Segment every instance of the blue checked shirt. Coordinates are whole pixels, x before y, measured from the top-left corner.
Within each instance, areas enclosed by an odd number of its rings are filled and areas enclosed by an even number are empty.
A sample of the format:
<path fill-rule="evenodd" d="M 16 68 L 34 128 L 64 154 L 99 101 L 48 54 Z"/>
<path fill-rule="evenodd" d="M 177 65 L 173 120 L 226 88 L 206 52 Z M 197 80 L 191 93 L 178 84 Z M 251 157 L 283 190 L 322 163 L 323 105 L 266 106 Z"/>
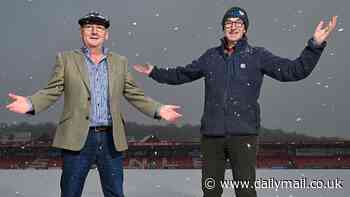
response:
<path fill-rule="evenodd" d="M 88 72 L 91 90 L 91 96 L 90 119 L 90 126 L 103 126 L 112 125 L 112 117 L 110 111 L 109 103 L 108 86 L 108 77 L 107 56 L 106 56 L 108 49 L 103 47 L 103 52 L 104 56 L 98 64 L 96 64 L 91 60 L 90 55 L 89 49 L 83 46 L 82 51 L 85 56 L 85 62 L 88 69 Z"/>

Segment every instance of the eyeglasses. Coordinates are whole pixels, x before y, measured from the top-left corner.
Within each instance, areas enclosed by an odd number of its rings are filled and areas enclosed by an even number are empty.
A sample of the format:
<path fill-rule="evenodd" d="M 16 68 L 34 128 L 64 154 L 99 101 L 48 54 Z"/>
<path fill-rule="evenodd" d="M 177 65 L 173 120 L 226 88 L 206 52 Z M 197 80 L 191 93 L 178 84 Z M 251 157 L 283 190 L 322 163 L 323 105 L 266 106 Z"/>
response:
<path fill-rule="evenodd" d="M 243 27 L 244 23 L 244 22 L 240 20 L 235 21 L 231 21 L 229 20 L 225 22 L 225 28 L 228 29 L 232 28 L 234 27 L 239 28 Z"/>
<path fill-rule="evenodd" d="M 97 25 L 87 24 L 88 25 L 84 25 L 83 28 L 86 32 L 87 31 L 92 32 L 94 30 L 99 33 L 102 33 L 106 31 L 106 28 L 105 27 L 101 25 Z"/>

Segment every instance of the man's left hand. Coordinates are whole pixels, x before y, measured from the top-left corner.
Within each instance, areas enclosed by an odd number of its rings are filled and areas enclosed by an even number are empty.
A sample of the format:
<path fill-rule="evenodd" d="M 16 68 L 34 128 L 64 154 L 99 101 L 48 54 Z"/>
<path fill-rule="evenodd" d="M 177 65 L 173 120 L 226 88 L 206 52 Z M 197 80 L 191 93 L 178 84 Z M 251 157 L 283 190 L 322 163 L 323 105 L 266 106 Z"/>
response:
<path fill-rule="evenodd" d="M 163 105 L 160 109 L 159 114 L 161 118 L 169 122 L 173 123 L 179 118 L 183 116 L 179 113 L 175 110 L 180 108 L 179 106 L 171 105 Z"/>
<path fill-rule="evenodd" d="M 324 21 L 320 21 L 320 22 L 316 28 L 315 32 L 314 33 L 313 38 L 316 43 L 316 44 L 320 45 L 325 41 L 326 41 L 329 36 L 330 36 L 331 32 L 335 29 L 337 21 L 337 16 L 332 16 L 331 20 L 326 25 Z"/>

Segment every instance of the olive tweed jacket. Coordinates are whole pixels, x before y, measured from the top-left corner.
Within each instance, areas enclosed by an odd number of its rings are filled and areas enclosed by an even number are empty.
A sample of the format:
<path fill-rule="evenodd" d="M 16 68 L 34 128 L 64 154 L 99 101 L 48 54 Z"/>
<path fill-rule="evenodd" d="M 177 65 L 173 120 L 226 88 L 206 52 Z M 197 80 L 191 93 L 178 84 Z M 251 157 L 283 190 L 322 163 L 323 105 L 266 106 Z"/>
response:
<path fill-rule="evenodd" d="M 46 87 L 38 91 L 28 99 L 32 102 L 35 113 L 41 112 L 57 101 L 62 94 L 64 94 L 64 109 L 59 121 L 53 143 L 54 147 L 76 151 L 81 149 L 84 145 L 88 135 L 91 95 L 87 68 L 85 64 L 83 53 L 79 50 L 75 50 L 58 53 L 56 58 L 56 62 L 53 73 Z M 126 58 L 110 51 L 107 55 L 108 69 L 108 92 L 110 103 L 110 107 L 113 123 L 113 137 L 116 150 L 121 151 L 128 149 L 124 125 L 124 121 L 121 112 L 121 101 L 123 96 L 135 107 L 146 115 L 153 117 L 161 104 L 144 95 L 144 92 L 136 84 L 128 70 L 128 63 Z"/>

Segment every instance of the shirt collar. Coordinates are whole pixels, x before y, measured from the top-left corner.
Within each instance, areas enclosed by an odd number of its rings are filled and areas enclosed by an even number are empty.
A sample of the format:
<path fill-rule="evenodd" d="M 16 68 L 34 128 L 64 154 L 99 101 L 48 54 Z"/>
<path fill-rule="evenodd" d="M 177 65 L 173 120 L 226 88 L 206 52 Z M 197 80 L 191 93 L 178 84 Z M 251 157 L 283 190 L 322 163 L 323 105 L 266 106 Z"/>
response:
<path fill-rule="evenodd" d="M 81 48 L 82 53 L 91 61 L 90 56 L 90 50 L 91 49 L 87 48 L 84 44 Z M 102 61 L 106 59 L 107 57 L 107 53 L 108 55 L 109 50 L 108 48 L 103 46 L 102 48 L 103 54 L 103 58 L 100 60 Z"/>
<path fill-rule="evenodd" d="M 87 48 L 84 44 L 81 48 L 82 53 L 88 56 L 89 58 L 90 56 L 90 50 L 91 49 Z M 105 55 L 106 57 L 109 51 L 109 49 L 108 48 L 103 46 L 102 49 L 104 57 Z"/>

